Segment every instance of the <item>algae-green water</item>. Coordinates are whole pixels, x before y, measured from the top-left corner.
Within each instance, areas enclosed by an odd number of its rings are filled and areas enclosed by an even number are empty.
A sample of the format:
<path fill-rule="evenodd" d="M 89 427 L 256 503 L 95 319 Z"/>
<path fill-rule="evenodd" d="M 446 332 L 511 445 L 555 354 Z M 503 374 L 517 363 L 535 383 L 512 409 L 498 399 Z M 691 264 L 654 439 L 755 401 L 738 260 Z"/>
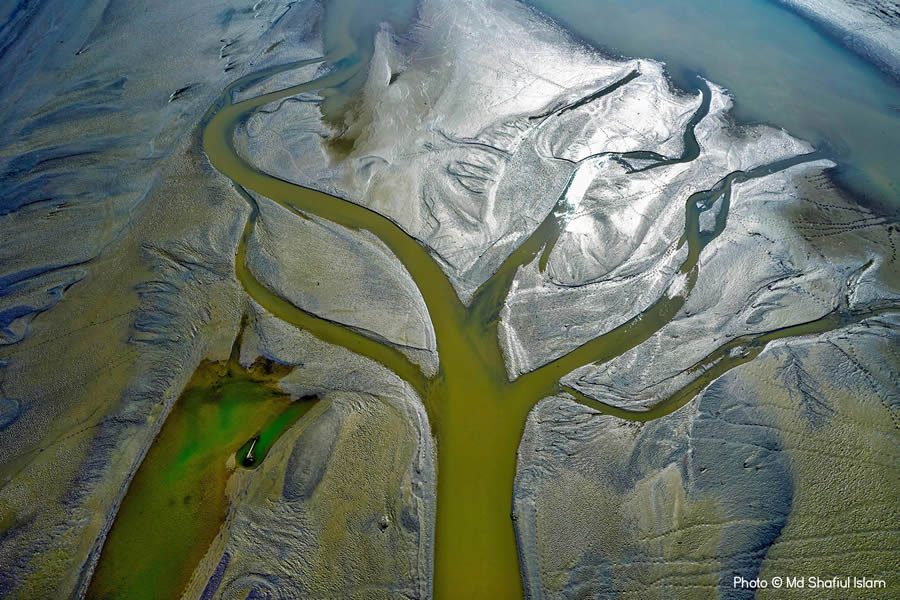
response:
<path fill-rule="evenodd" d="M 247 369 L 237 362 L 238 341 L 230 359 L 223 363 L 204 361 L 198 368 L 173 408 L 131 483 L 104 545 L 86 597 L 93 600 L 148 600 L 179 597 L 195 568 L 224 522 L 227 506 L 225 487 L 234 465 L 256 466 L 280 435 L 312 407 L 316 399 L 308 398 L 294 402 L 277 388 L 277 381 L 291 369 L 261 358 Z M 245 443 L 250 437 L 260 440 L 253 461 L 246 461 Z"/>
<path fill-rule="evenodd" d="M 568 393 L 573 400 L 620 418 L 639 421 L 665 416 L 689 401 L 706 383 L 758 354 L 767 342 L 783 337 L 822 332 L 865 317 L 868 313 L 837 312 L 813 322 L 740 339 L 745 351 L 731 345 L 723 346 L 695 365 L 695 372 L 713 365 L 709 375 L 692 383 L 649 411 L 630 411 L 607 406 L 561 386 L 558 379 L 582 365 L 611 360 L 648 339 L 676 315 L 695 284 L 700 251 L 725 229 L 731 183 L 762 176 L 822 157 L 816 153 L 780 161 L 730 176 L 714 188 L 685 198 L 686 226 L 681 244 L 688 244 L 687 258 L 680 268 L 687 281 L 682 295 L 662 297 L 639 316 L 513 381 L 508 381 L 497 334 L 498 316 L 518 267 L 531 261 L 554 239 L 558 211 L 552 211 L 529 238 L 476 293 L 470 305 L 462 304 L 432 253 L 387 218 L 363 206 L 279 179 L 260 170 L 234 150 L 234 130 L 260 107 L 299 93 L 339 86 L 356 75 L 359 65 L 342 60 L 323 76 L 303 84 L 231 104 L 226 96 L 208 120 L 203 135 L 203 147 L 214 167 L 230 178 L 252 209 L 237 252 L 236 276 L 250 296 L 271 314 L 330 343 L 340 345 L 383 364 L 410 383 L 424 403 L 437 444 L 438 469 L 433 598 L 520 599 L 523 591 L 511 511 L 517 449 L 529 410 L 545 396 Z M 246 248 L 260 215 L 247 188 L 300 215 L 313 215 L 354 230 L 365 230 L 377 236 L 403 264 L 424 297 L 435 332 L 441 365 L 436 376 L 427 378 L 403 354 L 338 323 L 319 318 L 290 303 L 258 281 L 245 263 Z M 699 218 L 723 194 L 725 198 L 713 232 L 700 233 Z M 698 152 L 691 128 L 700 120 L 695 117 L 685 135 L 685 155 L 671 159 L 657 158 L 658 164 L 693 160 Z M 554 112 L 540 118 L 555 119 Z M 699 110 L 708 110 L 708 101 Z"/>
<path fill-rule="evenodd" d="M 648 338 L 677 313 L 695 281 L 699 251 L 724 229 L 730 183 L 821 156 L 802 157 L 733 176 L 716 188 L 685 199 L 687 259 L 680 269 L 688 281 L 683 296 L 663 297 L 641 315 L 511 383 L 507 379 L 497 335 L 497 319 L 516 269 L 550 245 L 558 231 L 554 212 L 481 289 L 469 306 L 462 305 L 431 253 L 384 216 L 335 197 L 286 182 L 260 171 L 233 150 L 233 131 L 259 107 L 305 91 L 327 90 L 332 110 L 340 111 L 364 77 L 371 50 L 372 22 L 408 12 L 391 13 L 392 2 L 379 3 L 379 10 L 353 12 L 355 2 L 332 2 L 326 13 L 327 53 L 321 60 L 330 67 L 320 79 L 232 104 L 229 86 L 207 116 L 202 144 L 213 166 L 231 179 L 253 209 L 237 252 L 236 276 L 250 296 L 270 313 L 324 340 L 376 360 L 411 383 L 425 405 L 437 443 L 438 470 L 433 593 L 434 598 L 521 598 L 523 592 L 511 512 L 517 448 L 528 412 L 543 396 L 568 393 L 573 400 L 619 418 L 641 421 L 664 416 L 691 400 L 711 379 L 756 356 L 767 343 L 782 337 L 824 332 L 867 316 L 863 313 L 837 312 L 812 322 L 734 341 L 716 350 L 694 367 L 705 374 L 649 411 L 637 412 L 605 406 L 558 384 L 559 378 L 580 365 L 612 359 Z M 897 180 L 888 146 L 898 124 L 889 104 L 897 89 L 890 81 L 786 11 L 761 1 L 743 0 L 720 6 L 678 0 L 666 3 L 609 3 L 534 2 L 562 22 L 571 21 L 580 35 L 624 54 L 664 58 L 681 86 L 696 87 L 685 74 L 694 70 L 732 89 L 738 100 L 738 115 L 750 120 L 771 122 L 822 146 L 844 165 L 838 178 L 856 192 L 889 207 L 896 200 Z M 404 265 L 423 294 L 436 334 L 441 370 L 428 379 L 403 354 L 349 329 L 307 313 L 265 287 L 245 265 L 246 245 L 260 216 L 246 187 L 298 213 L 312 214 L 352 229 L 367 230 L 382 240 Z M 712 235 L 700 235 L 697 218 L 719 195 L 725 195 L 724 207 Z M 164 497 L 156 485 L 165 475 L 150 465 L 143 489 L 158 506 Z M 262 442 L 242 433 L 226 451 L 245 457 Z M 109 563 L 114 576 L 125 577 L 131 565 Z M 273 67 L 242 79 L 247 84 L 279 70 Z M 778 46 L 795 29 L 801 45 Z M 185 573 L 197 565 L 193 554 L 179 566 Z M 161 576 L 163 567 L 149 565 L 146 576 Z M 683 160 L 690 160 L 695 147 L 688 142 Z M 106 545 L 128 542 L 117 542 L 115 529 Z M 729 64 L 731 50 L 742 55 Z M 631 46 L 619 42 L 632 35 Z"/>

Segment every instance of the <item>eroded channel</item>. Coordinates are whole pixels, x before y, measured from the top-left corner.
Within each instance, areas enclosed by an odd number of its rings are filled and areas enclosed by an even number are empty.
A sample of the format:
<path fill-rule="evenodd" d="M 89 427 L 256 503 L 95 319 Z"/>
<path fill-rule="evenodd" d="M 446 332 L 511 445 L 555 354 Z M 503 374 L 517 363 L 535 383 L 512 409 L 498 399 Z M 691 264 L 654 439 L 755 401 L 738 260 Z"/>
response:
<path fill-rule="evenodd" d="M 349 201 L 285 181 L 257 169 L 234 149 L 234 131 L 261 107 L 303 92 L 334 90 L 357 79 L 366 64 L 344 46 L 339 54 L 318 59 L 327 66 L 323 75 L 305 83 L 235 103 L 232 91 L 307 61 L 260 71 L 228 87 L 208 114 L 203 131 L 203 148 L 215 168 L 232 180 L 251 210 L 236 255 L 236 276 L 248 294 L 269 313 L 324 340 L 381 363 L 411 385 L 425 405 L 438 446 L 438 471 L 433 594 L 435 598 L 514 598 L 524 596 L 511 512 L 517 449 L 529 410 L 543 398 L 560 394 L 600 412 L 636 422 L 660 418 L 685 405 L 712 380 L 757 356 L 770 342 L 783 338 L 823 333 L 896 308 L 889 306 L 863 312 L 841 305 L 820 319 L 729 341 L 688 370 L 689 384 L 646 411 L 628 410 L 606 405 L 560 384 L 560 378 L 583 365 L 610 361 L 645 341 L 674 318 L 697 282 L 699 255 L 726 227 L 732 185 L 821 158 L 815 153 L 728 175 L 712 188 L 689 196 L 685 201 L 685 229 L 681 243 L 689 249 L 679 271 L 685 281 L 678 293 L 666 294 L 639 315 L 513 381 L 508 380 L 497 333 L 499 315 L 518 269 L 541 255 L 541 267 L 560 232 L 560 202 L 465 306 L 431 252 L 389 218 Z M 166 597 L 166 592 L 181 589 L 220 524 L 225 507 L 223 462 L 210 460 L 208 484 L 178 467 L 181 455 L 211 457 L 203 452 L 239 453 L 240 460 L 251 466 L 263 456 L 275 432 L 291 425 L 299 409 L 277 390 L 274 371 L 265 377 L 226 366 L 226 383 L 211 384 L 209 373 L 188 387 L 131 485 L 105 548 L 89 597 L 103 598 L 124 579 L 147 585 L 154 595 L 129 597 Z M 273 292 L 255 277 L 245 263 L 247 245 L 261 216 L 249 190 L 301 215 L 311 215 L 354 230 L 367 230 L 385 243 L 404 266 L 423 295 L 436 334 L 440 365 L 437 375 L 428 378 L 404 354 L 339 323 L 320 318 Z M 210 424 L 229 411 L 247 411 L 254 425 L 226 431 L 202 444 L 204 451 L 188 452 L 183 431 L 191 413 L 203 414 Z M 686 126 L 683 155 L 669 158 L 648 152 L 624 153 L 615 158 L 655 161 L 649 168 L 696 159 L 699 150 L 692 131 L 710 106 L 707 90 L 699 110 Z M 172 540 L 143 547 L 141 562 L 129 564 L 127 546 L 156 524 L 147 515 L 165 514 L 171 526 L 187 523 Z M 202 493 L 213 496 L 201 519 L 186 498 Z M 701 232 L 700 215 L 719 203 L 714 228 Z M 247 395 L 231 409 L 225 389 Z M 176 473 L 186 477 L 164 492 L 159 487 Z M 152 577 L 172 582 L 166 591 L 152 585 Z M 534 117 L 552 121 L 564 108 Z M 608 89 L 628 84 L 636 75 L 631 73 Z M 211 390 L 218 385 L 218 400 L 210 406 Z M 589 102 L 603 96 L 601 89 L 584 99 Z M 177 546 L 179 561 L 169 558 Z"/>
<path fill-rule="evenodd" d="M 664 295 L 643 313 L 591 341 L 513 381 L 508 382 L 497 335 L 497 318 L 517 269 L 550 245 L 558 233 L 558 210 L 552 210 L 543 223 L 479 290 L 471 304 L 464 306 L 430 252 L 386 217 L 351 202 L 278 179 L 255 168 L 235 151 L 232 141 L 236 128 L 259 107 L 300 92 L 320 89 L 349 78 L 353 68 L 339 65 L 319 79 L 278 92 L 222 107 L 209 121 L 204 132 L 204 149 L 215 167 L 234 181 L 253 208 L 238 252 L 237 275 L 249 294 L 261 305 L 284 321 L 309 330 L 326 342 L 341 345 L 381 363 L 405 379 L 422 395 L 438 445 L 438 480 L 434 588 L 434 598 L 510 598 L 523 596 L 512 520 L 510 516 L 516 452 L 528 412 L 541 398 L 561 393 L 596 410 L 627 420 L 644 421 L 666 415 L 688 402 L 713 379 L 756 356 L 769 342 L 785 337 L 822 333 L 877 313 L 854 312 L 842 306 L 819 320 L 736 340 L 717 349 L 694 367 L 697 377 L 685 387 L 647 411 L 629 411 L 592 400 L 559 384 L 560 377 L 583 365 L 609 361 L 649 338 L 677 314 L 696 281 L 700 252 L 725 229 L 731 185 L 820 158 L 815 154 L 784 160 L 727 176 L 710 190 L 692 195 L 685 203 L 686 226 L 682 243 L 688 245 L 687 258 L 680 268 L 687 281 L 679 295 Z M 405 266 L 424 296 L 437 337 L 440 366 L 437 376 L 426 379 L 402 354 L 339 324 L 321 319 L 295 306 L 257 281 L 243 263 L 246 245 L 259 214 L 244 187 L 294 211 L 317 216 L 352 229 L 364 229 L 379 237 Z M 684 155 L 675 158 L 655 157 L 659 163 L 689 161 L 697 156 L 690 129 L 700 121 L 701 113 L 688 125 Z M 720 198 L 724 198 L 713 230 L 700 232 L 699 216 Z M 553 119 L 557 111 L 540 117 Z"/>

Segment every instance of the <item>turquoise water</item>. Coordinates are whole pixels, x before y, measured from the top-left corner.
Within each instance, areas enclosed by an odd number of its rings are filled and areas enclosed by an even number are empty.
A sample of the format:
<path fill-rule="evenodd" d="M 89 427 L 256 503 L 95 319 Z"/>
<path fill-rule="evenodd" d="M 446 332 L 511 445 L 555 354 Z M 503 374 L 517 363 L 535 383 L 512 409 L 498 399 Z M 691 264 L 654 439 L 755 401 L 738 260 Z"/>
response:
<path fill-rule="evenodd" d="M 773 2 L 762 0 L 729 0 L 721 3 L 696 0 L 528 0 L 527 4 L 534 6 L 592 45 L 618 55 L 653 58 L 665 62 L 672 78 L 682 89 L 696 88 L 696 73 L 729 89 L 736 99 L 735 115 L 740 121 L 772 123 L 826 151 L 841 166 L 832 172 L 837 180 L 856 195 L 862 203 L 894 213 L 900 209 L 900 85 L 822 33 L 814 25 Z"/>

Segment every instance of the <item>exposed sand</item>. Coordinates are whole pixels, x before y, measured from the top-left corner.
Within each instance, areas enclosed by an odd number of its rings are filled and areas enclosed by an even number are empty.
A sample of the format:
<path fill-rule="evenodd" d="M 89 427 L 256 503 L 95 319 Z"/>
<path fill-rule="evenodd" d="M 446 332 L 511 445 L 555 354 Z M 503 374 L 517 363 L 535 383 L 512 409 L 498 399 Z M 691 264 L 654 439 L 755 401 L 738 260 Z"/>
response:
<path fill-rule="evenodd" d="M 430 588 L 435 473 L 429 424 L 411 389 L 381 366 L 296 331 L 254 304 L 234 278 L 234 254 L 249 208 L 200 152 L 198 123 L 226 84 L 263 66 L 320 55 L 316 4 L 229 2 L 85 2 L 22 4 L 0 32 L 0 182 L 5 188 L 0 213 L 0 394 L 0 595 L 11 598 L 78 597 L 88 578 L 125 487 L 198 362 L 226 357 L 244 312 L 254 321 L 241 357 L 247 363 L 262 354 L 299 367 L 282 384 L 290 394 L 322 393 L 329 400 L 283 438 L 259 471 L 238 473 L 231 482 L 229 521 L 197 569 L 188 597 L 200 597 L 211 578 L 220 577 L 216 598 L 251 587 L 289 595 L 426 597 Z M 668 597 L 690 587 L 705 599 L 726 569 L 783 571 L 798 547 L 823 574 L 845 565 L 813 541 L 816 535 L 848 552 L 869 552 L 867 576 L 897 565 L 891 507 L 896 505 L 897 322 L 885 317 L 830 334 L 775 344 L 755 361 L 718 380 L 689 406 L 650 425 L 624 424 L 560 397 L 548 399 L 532 413 L 520 453 L 515 503 L 525 584 L 536 597 L 563 598 L 615 588 L 630 598 Z M 516 4 L 432 1 L 423 4 L 423 23 L 405 38 L 380 33 L 365 93 L 346 119 L 350 150 L 339 162 L 314 98 L 284 104 L 252 118 L 236 145 L 266 171 L 351 198 L 392 217 L 434 249 L 465 298 L 541 220 L 565 187 L 574 162 L 602 152 L 644 149 L 675 157 L 683 150 L 682 132 L 699 99 L 673 93 L 654 61 L 615 62 L 591 52 Z M 833 189 L 821 160 L 736 186 L 728 229 L 700 256 L 701 276 L 686 308 L 650 341 L 608 364 L 575 372 L 567 382 L 587 394 L 623 406 L 645 406 L 695 375 L 686 368 L 727 338 L 815 318 L 844 299 L 855 308 L 898 300 L 898 230 Z M 711 83 L 711 112 L 698 124 L 699 157 L 643 176 L 608 158 L 587 159 L 583 185 L 570 193 L 571 216 L 543 272 L 535 263 L 521 268 L 501 318 L 509 374 L 527 371 L 632 317 L 656 297 L 681 293 L 676 273 L 686 198 L 730 173 L 810 150 L 808 145 L 773 127 L 734 127 L 727 92 Z M 371 331 L 434 367 L 433 333 L 409 278 L 369 236 L 290 220 L 271 203 L 262 208 L 268 219 L 285 219 L 255 237 L 252 269 L 293 301 Z M 818 4 L 815 13 L 834 22 L 859 23 L 851 42 L 897 69 L 896 21 Z M 569 102 L 634 70 L 642 74 L 633 87 L 567 113 L 568 122 L 529 138 L 529 116 Z M 380 276 L 317 289 L 284 283 L 307 276 L 309 253 L 345 257 L 328 277 L 357 276 L 367 261 Z M 314 67 L 261 84 L 274 87 L 307 80 Z M 399 526 L 379 527 L 388 512 Z"/>

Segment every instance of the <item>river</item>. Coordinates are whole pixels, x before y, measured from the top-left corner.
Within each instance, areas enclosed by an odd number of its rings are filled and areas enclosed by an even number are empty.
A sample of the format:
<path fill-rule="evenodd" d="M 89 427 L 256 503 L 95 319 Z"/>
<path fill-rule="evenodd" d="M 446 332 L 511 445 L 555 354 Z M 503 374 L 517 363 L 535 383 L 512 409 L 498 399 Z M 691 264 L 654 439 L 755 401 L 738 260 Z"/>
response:
<path fill-rule="evenodd" d="M 731 185 L 817 159 L 837 147 L 849 166 L 841 176 L 848 185 L 884 200 L 896 189 L 896 173 L 887 168 L 885 147 L 874 148 L 861 142 L 866 131 L 896 126 L 896 119 L 884 105 L 889 84 L 855 58 L 847 56 L 793 16 L 778 11 L 773 32 L 791 24 L 805 34 L 809 52 L 831 52 L 839 73 L 846 68 L 855 92 L 878 94 L 878 102 L 860 103 L 859 95 L 824 101 L 837 112 L 831 130 L 814 117 L 802 117 L 800 107 L 788 113 L 776 98 L 826 97 L 801 86 L 831 85 L 820 75 L 799 78 L 794 92 L 787 93 L 772 82 L 792 81 L 789 69 L 773 75 L 755 92 L 751 75 L 736 83 L 717 71 L 727 65 L 724 59 L 703 63 L 704 51 L 676 54 L 691 59 L 680 63 L 668 54 L 669 41 L 641 50 L 640 43 L 653 44 L 655 29 L 664 21 L 650 19 L 648 12 L 687 20 L 682 26 L 700 49 L 722 45 L 715 19 L 737 18 L 726 9 L 692 10 L 679 15 L 670 2 L 653 10 L 625 9 L 625 3 L 608 3 L 589 10 L 611 10 L 606 17 L 635 13 L 628 19 L 648 18 L 578 31 L 586 37 L 598 36 L 623 52 L 666 58 L 681 85 L 698 85 L 685 73 L 697 70 L 734 88 L 743 116 L 794 126 L 809 138 L 829 133 L 827 150 L 727 175 L 712 188 L 684 199 L 686 224 L 681 244 L 689 247 L 680 271 L 686 281 L 682 293 L 663 296 L 640 315 L 514 381 L 508 381 L 497 334 L 497 320 L 517 268 L 531 260 L 558 235 L 558 209 L 550 212 L 541 225 L 478 291 L 469 305 L 463 305 L 433 254 L 385 216 L 364 207 L 269 175 L 236 152 L 233 141 L 235 130 L 260 107 L 303 92 L 329 90 L 326 115 L 353 94 L 366 70 L 376 19 L 410 17 L 391 3 L 379 4 L 377 11 L 353 13 L 353 2 L 331 4 L 325 55 L 319 60 L 332 67 L 316 80 L 234 103 L 233 92 L 300 63 L 271 68 L 244 77 L 224 91 L 204 120 L 203 148 L 215 168 L 230 179 L 252 210 L 236 253 L 236 276 L 250 297 L 273 315 L 324 340 L 375 360 L 402 377 L 423 399 L 437 443 L 438 469 L 434 570 L 434 598 L 518 598 L 523 594 L 511 508 L 517 449 L 529 410 L 544 397 L 559 393 L 601 412 L 637 422 L 662 417 L 684 405 L 711 380 L 758 355 L 768 342 L 781 338 L 828 331 L 872 315 L 842 307 L 817 320 L 733 340 L 716 349 L 694 367 L 703 375 L 648 411 L 631 411 L 607 406 L 559 384 L 560 377 L 585 364 L 611 360 L 651 337 L 678 313 L 696 281 L 700 251 L 726 229 Z M 380 238 L 403 264 L 423 295 L 436 335 L 441 367 L 435 377 L 426 377 L 404 354 L 339 324 L 319 318 L 288 302 L 257 280 L 245 263 L 246 247 L 260 216 L 248 189 L 300 214 L 311 214 L 353 230 L 365 230 Z M 670 159 L 641 157 L 659 164 L 694 160 L 698 151 L 692 129 L 708 107 L 708 97 L 685 131 L 684 154 Z M 145 461 L 137 476 L 142 493 L 151 495 L 168 469 Z M 109 540 L 128 539 L 135 552 L 151 552 L 128 535 L 142 530 L 126 521 L 127 498 Z M 601 13 L 579 16 L 580 3 L 552 3 L 555 17 L 593 23 Z M 775 16 L 769 3 L 747 1 L 745 21 Z M 714 229 L 700 232 L 699 216 L 722 199 Z M 645 32 L 624 48 L 605 34 L 608 30 Z M 731 43 L 749 43 L 754 29 L 743 20 Z M 178 558 L 192 564 L 204 548 L 186 547 Z M 788 64 L 772 58 L 772 64 L 801 70 L 802 54 Z M 180 426 L 175 412 L 160 434 Z M 565 109 L 560 109 L 538 117 L 548 124 Z M 141 574 L 143 583 L 162 573 Z M 128 565 L 127 551 L 114 559 Z M 222 522 L 214 520 L 209 529 L 214 533 Z M 702 13 L 705 21 L 686 22 Z M 729 67 L 732 79 L 739 67 Z M 527 140 L 520 151 L 530 151 Z M 628 85 L 628 76 L 616 85 Z"/>

